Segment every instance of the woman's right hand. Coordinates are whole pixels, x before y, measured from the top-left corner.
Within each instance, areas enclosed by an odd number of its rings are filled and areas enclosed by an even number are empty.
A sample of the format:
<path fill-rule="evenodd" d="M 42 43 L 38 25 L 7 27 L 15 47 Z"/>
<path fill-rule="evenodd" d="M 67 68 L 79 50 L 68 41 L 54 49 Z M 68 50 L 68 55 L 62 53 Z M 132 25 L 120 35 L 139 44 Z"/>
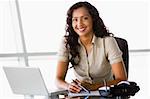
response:
<path fill-rule="evenodd" d="M 68 84 L 68 89 L 67 87 L 68 91 L 75 93 L 77 93 L 81 91 L 81 89 L 76 83 L 72 82 Z"/>

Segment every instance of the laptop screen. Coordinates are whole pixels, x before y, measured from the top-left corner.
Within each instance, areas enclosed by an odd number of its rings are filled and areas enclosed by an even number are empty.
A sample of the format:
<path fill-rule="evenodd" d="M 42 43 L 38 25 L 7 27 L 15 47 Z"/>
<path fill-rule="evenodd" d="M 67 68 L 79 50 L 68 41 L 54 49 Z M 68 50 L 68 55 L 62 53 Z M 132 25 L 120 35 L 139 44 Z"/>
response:
<path fill-rule="evenodd" d="M 3 68 L 5 73 L 10 86 L 13 92 L 13 93 L 17 94 L 30 95 L 48 95 L 48 92 L 45 84 L 41 73 L 39 68 L 33 67 L 10 67 L 4 66 Z"/>

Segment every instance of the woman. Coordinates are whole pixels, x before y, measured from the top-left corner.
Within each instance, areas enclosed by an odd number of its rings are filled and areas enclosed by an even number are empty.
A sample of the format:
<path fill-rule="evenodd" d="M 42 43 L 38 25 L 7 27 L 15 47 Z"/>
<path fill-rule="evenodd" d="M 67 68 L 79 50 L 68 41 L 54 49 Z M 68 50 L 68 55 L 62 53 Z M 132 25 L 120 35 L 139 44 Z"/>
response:
<path fill-rule="evenodd" d="M 104 86 L 104 82 L 105 80 L 108 86 L 113 85 L 123 80 L 127 80 L 126 72 L 124 66 L 124 64 L 122 58 L 122 53 L 118 47 L 118 46 L 115 40 L 108 31 L 105 26 L 102 19 L 99 16 L 99 14 L 97 10 L 94 6 L 87 2 L 79 2 L 70 7 L 70 8 L 67 13 L 67 17 L 66 34 L 62 42 L 59 52 L 59 58 L 57 66 L 56 82 L 58 87 L 61 88 L 69 90 L 67 91 L 76 92 L 80 92 L 82 88 L 77 85 L 75 82 L 69 83 L 65 81 L 65 77 L 68 69 L 69 62 L 71 63 L 75 73 L 76 79 L 75 81 L 79 83 L 85 87 L 90 90 L 96 90 L 101 87 Z"/>

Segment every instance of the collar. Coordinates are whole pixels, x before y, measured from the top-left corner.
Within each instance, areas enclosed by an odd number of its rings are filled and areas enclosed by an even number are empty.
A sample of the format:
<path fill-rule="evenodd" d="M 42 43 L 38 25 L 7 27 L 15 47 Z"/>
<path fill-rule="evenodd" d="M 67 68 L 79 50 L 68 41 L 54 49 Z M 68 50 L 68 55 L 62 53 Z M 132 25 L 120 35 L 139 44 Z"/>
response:
<path fill-rule="evenodd" d="M 96 42 L 96 38 L 98 38 L 94 35 L 93 34 L 92 42 L 93 46 Z M 78 38 L 78 43 L 81 44 L 82 44 L 80 38 Z"/>

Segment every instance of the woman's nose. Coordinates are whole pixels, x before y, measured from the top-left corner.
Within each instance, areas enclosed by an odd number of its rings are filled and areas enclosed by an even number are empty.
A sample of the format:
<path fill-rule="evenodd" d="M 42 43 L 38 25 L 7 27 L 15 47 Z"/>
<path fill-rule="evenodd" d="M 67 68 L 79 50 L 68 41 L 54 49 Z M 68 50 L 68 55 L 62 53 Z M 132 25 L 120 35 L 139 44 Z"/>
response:
<path fill-rule="evenodd" d="M 83 22 L 81 18 L 78 22 L 78 26 L 82 26 L 83 24 Z"/>

